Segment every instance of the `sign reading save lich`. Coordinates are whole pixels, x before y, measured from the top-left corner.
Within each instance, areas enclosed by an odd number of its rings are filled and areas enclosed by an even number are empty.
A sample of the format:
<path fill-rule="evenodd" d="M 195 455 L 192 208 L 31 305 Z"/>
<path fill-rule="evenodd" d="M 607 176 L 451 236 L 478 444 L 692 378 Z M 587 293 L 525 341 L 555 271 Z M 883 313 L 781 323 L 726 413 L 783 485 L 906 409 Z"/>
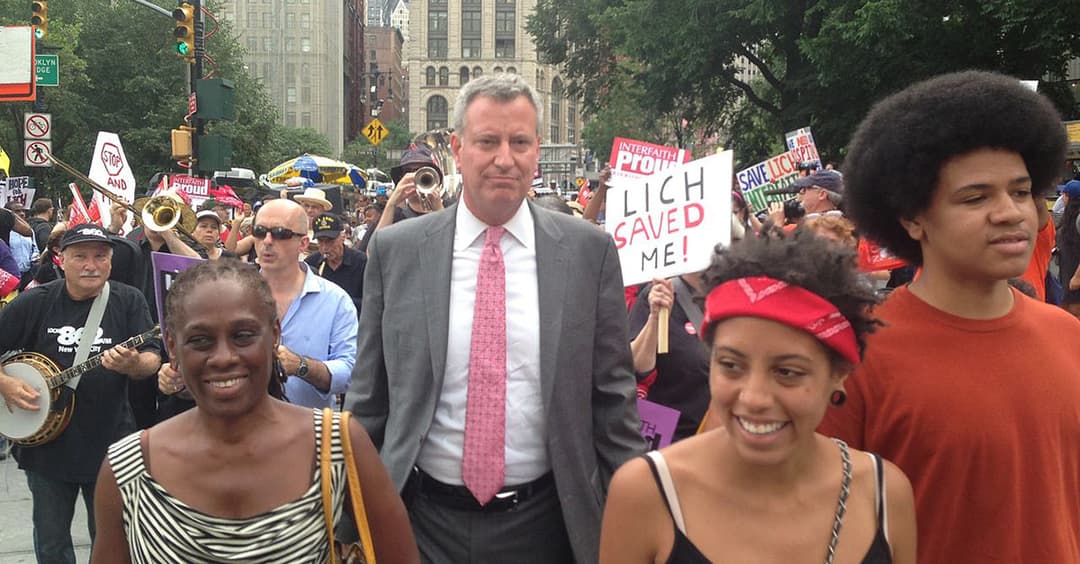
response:
<path fill-rule="evenodd" d="M 726 151 L 702 159 L 670 167 L 649 176 L 616 184 L 608 189 L 605 228 L 614 238 L 621 264 L 624 284 L 631 285 L 649 281 L 655 277 L 665 278 L 703 270 L 709 266 L 715 244 L 730 244 L 732 152 Z"/>

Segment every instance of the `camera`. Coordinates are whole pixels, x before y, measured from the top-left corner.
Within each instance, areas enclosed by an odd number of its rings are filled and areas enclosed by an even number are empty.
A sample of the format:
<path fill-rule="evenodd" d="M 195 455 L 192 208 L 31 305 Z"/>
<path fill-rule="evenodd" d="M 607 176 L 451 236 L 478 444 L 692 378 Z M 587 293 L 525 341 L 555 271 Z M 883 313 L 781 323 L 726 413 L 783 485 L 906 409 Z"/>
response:
<path fill-rule="evenodd" d="M 783 202 L 783 210 L 786 223 L 796 223 L 806 215 L 806 210 L 797 198 L 793 198 Z"/>

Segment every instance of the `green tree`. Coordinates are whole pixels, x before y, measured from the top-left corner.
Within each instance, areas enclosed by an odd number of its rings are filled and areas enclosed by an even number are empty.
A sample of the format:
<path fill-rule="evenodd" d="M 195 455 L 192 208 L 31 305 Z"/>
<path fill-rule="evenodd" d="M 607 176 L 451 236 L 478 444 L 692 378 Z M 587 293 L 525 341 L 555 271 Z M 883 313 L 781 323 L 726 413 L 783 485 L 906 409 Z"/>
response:
<path fill-rule="evenodd" d="M 1062 82 L 1066 62 L 1080 54 L 1080 3 L 1051 0 L 999 0 L 979 2 L 952 0 L 657 0 L 541 0 L 528 28 L 546 61 L 561 64 L 570 81 L 570 91 L 584 95 L 586 111 L 598 112 L 616 92 L 622 78 L 611 70 L 633 62 L 633 81 L 643 90 L 637 104 L 657 116 L 673 112 L 688 120 L 698 132 L 715 131 L 738 120 L 746 127 L 766 127 L 768 136 L 780 140 L 783 132 L 810 124 L 823 154 L 837 156 L 872 103 L 914 81 L 945 72 L 971 68 L 995 70 L 1030 79 L 1047 79 L 1040 88 L 1056 101 L 1068 118 L 1078 110 Z M 753 108 L 758 119 L 737 115 L 743 100 Z M 762 82 L 757 88 L 743 70 L 749 69 Z M 758 135 L 745 130 L 734 132 L 736 147 L 742 134 Z"/>

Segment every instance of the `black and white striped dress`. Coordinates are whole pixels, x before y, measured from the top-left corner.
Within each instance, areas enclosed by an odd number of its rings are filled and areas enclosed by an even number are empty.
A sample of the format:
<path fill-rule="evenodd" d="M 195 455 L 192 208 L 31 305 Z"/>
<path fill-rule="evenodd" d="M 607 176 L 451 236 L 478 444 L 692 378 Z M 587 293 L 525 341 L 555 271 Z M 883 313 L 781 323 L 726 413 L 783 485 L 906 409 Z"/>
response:
<path fill-rule="evenodd" d="M 138 431 L 112 445 L 108 452 L 108 459 L 118 484 L 123 504 L 123 520 L 132 562 L 136 564 L 187 563 L 322 563 L 327 561 L 329 553 L 320 487 L 320 469 L 317 463 L 310 488 L 298 499 L 252 518 L 230 519 L 214 517 L 198 511 L 172 496 L 146 472 Z M 331 431 L 333 517 L 336 524 L 340 518 L 347 484 L 339 431 L 339 417 L 335 412 Z M 317 460 L 322 437 L 322 413 L 318 410 L 313 410 Z"/>

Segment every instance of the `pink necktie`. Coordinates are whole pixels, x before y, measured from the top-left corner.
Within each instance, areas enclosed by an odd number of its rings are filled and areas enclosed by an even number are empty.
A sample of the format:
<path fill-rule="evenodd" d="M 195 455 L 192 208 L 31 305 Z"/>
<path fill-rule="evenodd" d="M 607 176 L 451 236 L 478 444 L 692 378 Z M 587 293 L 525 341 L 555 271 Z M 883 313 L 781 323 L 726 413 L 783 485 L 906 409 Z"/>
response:
<path fill-rule="evenodd" d="M 503 257 L 499 242 L 504 232 L 504 227 L 487 227 L 478 271 L 469 364 L 465 434 L 462 471 L 463 481 L 481 505 L 486 504 L 504 486 L 505 464 L 506 334 L 505 271 Z"/>

